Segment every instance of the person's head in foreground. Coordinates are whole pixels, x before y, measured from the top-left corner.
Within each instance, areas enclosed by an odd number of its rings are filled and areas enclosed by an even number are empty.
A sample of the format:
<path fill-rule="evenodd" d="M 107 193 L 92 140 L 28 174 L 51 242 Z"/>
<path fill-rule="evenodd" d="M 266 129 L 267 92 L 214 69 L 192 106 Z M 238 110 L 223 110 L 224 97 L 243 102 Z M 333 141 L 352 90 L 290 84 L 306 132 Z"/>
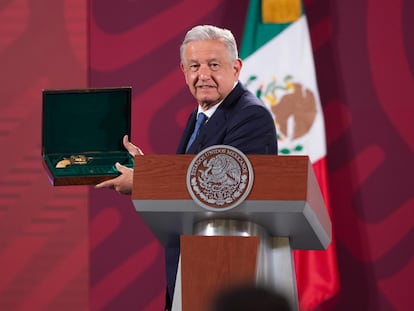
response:
<path fill-rule="evenodd" d="M 239 285 L 241 286 L 232 287 L 219 292 L 213 300 L 209 310 L 212 311 L 292 311 L 287 300 L 284 296 L 268 288 L 254 285 Z"/>

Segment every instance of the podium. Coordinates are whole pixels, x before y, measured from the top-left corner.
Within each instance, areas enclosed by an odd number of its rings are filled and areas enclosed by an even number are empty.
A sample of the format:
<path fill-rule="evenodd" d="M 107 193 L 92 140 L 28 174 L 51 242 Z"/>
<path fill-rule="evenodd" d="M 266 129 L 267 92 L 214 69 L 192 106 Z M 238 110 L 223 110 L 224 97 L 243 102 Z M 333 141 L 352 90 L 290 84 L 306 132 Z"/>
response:
<path fill-rule="evenodd" d="M 178 247 L 181 239 L 181 253 L 173 303 L 173 310 L 204 310 L 209 301 L 220 289 L 237 283 L 252 282 L 272 288 L 283 294 L 288 298 L 293 310 L 298 310 L 295 274 L 291 249 L 316 250 L 325 250 L 331 242 L 331 223 L 311 164 L 307 156 L 247 155 L 254 172 L 254 179 L 250 191 L 245 200 L 235 207 L 224 211 L 212 211 L 197 205 L 189 193 L 186 180 L 187 171 L 195 155 L 146 155 L 135 157 L 132 199 L 136 210 L 164 247 Z"/>

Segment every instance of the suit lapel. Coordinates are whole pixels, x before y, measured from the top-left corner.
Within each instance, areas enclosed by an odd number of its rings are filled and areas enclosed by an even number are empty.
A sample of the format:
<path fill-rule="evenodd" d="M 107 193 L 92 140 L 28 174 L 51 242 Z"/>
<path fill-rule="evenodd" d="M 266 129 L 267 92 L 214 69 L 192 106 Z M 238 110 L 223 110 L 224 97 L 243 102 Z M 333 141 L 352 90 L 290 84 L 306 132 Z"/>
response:
<path fill-rule="evenodd" d="M 231 114 L 240 97 L 246 89 L 242 85 L 241 83 L 238 83 L 232 91 L 220 105 L 212 116 L 204 126 L 200 130 L 198 136 L 190 148 L 187 153 L 191 154 L 199 152 L 200 147 L 204 148 L 203 142 L 209 140 L 212 136 L 214 141 L 216 134 L 226 123 L 229 113 Z M 195 109 L 191 114 L 189 118 L 185 129 L 182 136 L 181 140 L 177 149 L 177 154 L 185 154 L 186 145 L 190 137 L 195 125 L 197 109 Z"/>
<path fill-rule="evenodd" d="M 190 115 L 187 122 L 186 126 L 181 137 L 181 139 L 176 152 L 178 154 L 185 154 L 185 151 L 187 143 L 194 129 L 195 124 L 196 120 L 197 109 L 195 109 Z"/>
<path fill-rule="evenodd" d="M 216 132 L 226 124 L 229 114 L 233 113 L 233 109 L 237 103 L 240 97 L 244 91 L 244 88 L 239 82 L 232 91 L 227 97 L 220 105 L 204 127 L 200 131 L 199 135 L 201 138 L 201 134 L 204 134 L 204 137 L 208 138 L 215 135 Z"/>

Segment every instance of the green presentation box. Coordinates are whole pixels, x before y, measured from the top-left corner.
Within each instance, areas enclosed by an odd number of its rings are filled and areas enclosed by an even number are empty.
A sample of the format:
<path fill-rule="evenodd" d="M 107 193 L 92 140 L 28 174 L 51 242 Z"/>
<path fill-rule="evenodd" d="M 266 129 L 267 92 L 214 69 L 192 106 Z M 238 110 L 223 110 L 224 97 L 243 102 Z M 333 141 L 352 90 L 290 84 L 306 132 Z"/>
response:
<path fill-rule="evenodd" d="M 133 167 L 133 159 L 123 146 L 122 139 L 125 134 L 131 137 L 131 87 L 70 89 L 48 90 L 42 90 L 42 157 L 45 168 L 50 181 L 54 186 L 81 185 L 94 185 L 102 181 L 113 178 L 120 174 L 113 165 L 117 162 L 129 167 Z"/>

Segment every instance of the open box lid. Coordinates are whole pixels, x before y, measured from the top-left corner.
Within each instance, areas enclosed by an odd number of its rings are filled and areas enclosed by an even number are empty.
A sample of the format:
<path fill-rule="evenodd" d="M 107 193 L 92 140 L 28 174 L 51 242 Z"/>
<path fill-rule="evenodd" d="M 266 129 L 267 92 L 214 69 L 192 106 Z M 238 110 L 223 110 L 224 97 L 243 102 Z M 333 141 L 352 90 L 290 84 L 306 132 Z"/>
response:
<path fill-rule="evenodd" d="M 115 88 L 100 88 L 61 90 L 43 90 L 42 151 L 42 155 L 93 152 L 108 152 L 125 151 L 122 142 L 122 137 L 126 134 L 130 136 L 131 130 L 131 87 L 117 87 Z"/>

